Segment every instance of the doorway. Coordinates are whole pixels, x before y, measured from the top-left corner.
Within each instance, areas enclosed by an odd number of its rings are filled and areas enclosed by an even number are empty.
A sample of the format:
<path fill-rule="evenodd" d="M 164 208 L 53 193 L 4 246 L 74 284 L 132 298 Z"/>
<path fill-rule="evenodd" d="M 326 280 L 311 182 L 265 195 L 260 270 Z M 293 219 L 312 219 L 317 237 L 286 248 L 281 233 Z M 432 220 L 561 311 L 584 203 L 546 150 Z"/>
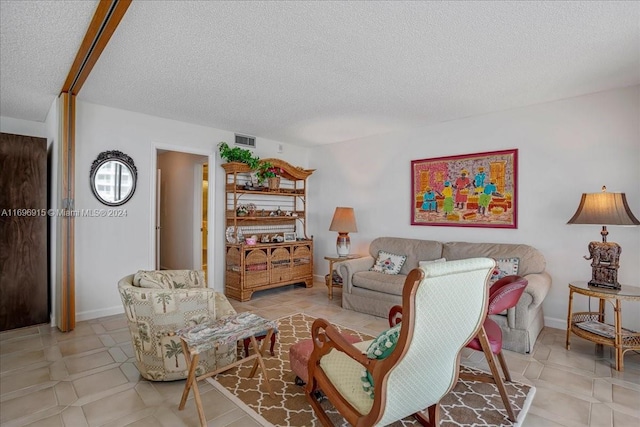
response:
<path fill-rule="evenodd" d="M 208 177 L 205 185 L 203 167 L 209 160 L 209 156 L 176 151 L 158 149 L 157 153 L 156 166 L 157 170 L 156 181 L 156 210 L 155 220 L 156 240 L 155 238 L 156 270 L 169 269 L 173 270 L 188 269 L 203 269 L 207 275 L 207 256 L 203 257 L 204 251 L 208 247 L 206 243 L 208 210 Z"/>

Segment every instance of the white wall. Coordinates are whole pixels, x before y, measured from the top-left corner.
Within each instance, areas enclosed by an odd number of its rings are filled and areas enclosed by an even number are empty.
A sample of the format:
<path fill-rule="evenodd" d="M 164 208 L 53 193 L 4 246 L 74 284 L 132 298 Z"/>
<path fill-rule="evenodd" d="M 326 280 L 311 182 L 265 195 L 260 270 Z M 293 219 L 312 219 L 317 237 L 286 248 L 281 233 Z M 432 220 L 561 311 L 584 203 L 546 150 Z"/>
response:
<path fill-rule="evenodd" d="M 547 326 L 566 328 L 568 284 L 571 280 L 588 280 L 591 276 L 590 262 L 583 259 L 589 241 L 600 240 L 600 227 L 565 225 L 577 208 L 582 192 L 598 192 L 603 184 L 612 192 L 625 192 L 632 211 L 640 218 L 640 87 L 632 87 L 449 122 L 401 133 L 395 133 L 309 149 L 310 168 L 318 169 L 311 178 L 310 199 L 313 204 L 310 219 L 310 231 L 315 237 L 315 274 L 325 274 L 328 266 L 323 256 L 335 253 L 336 233 L 327 231 L 336 206 L 351 206 L 355 208 L 359 232 L 351 234 L 352 253 L 367 253 L 369 241 L 379 236 L 393 236 L 448 241 L 522 243 L 531 245 L 542 251 L 547 261 L 547 269 L 553 278 L 553 286 L 543 305 Z M 518 229 L 410 226 L 411 201 L 410 160 L 513 148 L 519 148 L 518 188 Z M 640 287 L 640 227 L 611 227 L 608 241 L 615 241 L 623 247 L 619 282 Z M 623 303 L 623 325 L 640 330 L 640 310 L 631 303 Z M 588 298 L 577 296 L 574 300 L 576 310 L 586 310 Z"/>
<path fill-rule="evenodd" d="M 48 137 L 48 132 L 46 124 L 42 122 L 37 122 L 7 117 L 0 117 L 0 132 L 21 135 L 39 137 Z"/>
<path fill-rule="evenodd" d="M 210 155 L 210 184 L 209 224 L 215 226 L 209 228 L 209 285 L 219 291 L 223 291 L 224 253 L 224 176 L 216 146 L 221 141 L 234 142 L 234 131 L 225 131 L 78 101 L 77 105 L 76 152 L 76 209 L 107 209 L 94 197 L 89 186 L 89 172 L 91 164 L 100 152 L 108 150 L 119 150 L 132 157 L 138 170 L 138 183 L 132 199 L 120 208 L 126 209 L 127 217 L 111 218 L 76 217 L 75 235 L 76 297 L 77 321 L 123 312 L 122 305 L 117 290 L 117 280 L 140 269 L 152 269 L 154 265 L 153 229 L 155 210 L 155 183 L 156 153 L 158 149 L 187 152 L 200 155 Z M 307 150 L 283 143 L 283 153 L 277 153 L 280 142 L 258 138 L 256 154 L 262 157 L 278 157 L 300 166 L 307 167 Z"/>

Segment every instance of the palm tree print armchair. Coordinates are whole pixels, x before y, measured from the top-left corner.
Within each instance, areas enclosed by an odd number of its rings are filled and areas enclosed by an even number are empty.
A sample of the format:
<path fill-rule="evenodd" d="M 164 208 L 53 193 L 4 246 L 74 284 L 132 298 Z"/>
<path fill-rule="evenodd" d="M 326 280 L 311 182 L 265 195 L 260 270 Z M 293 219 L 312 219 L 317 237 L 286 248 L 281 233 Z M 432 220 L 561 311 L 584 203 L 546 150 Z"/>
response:
<path fill-rule="evenodd" d="M 187 369 L 179 338 L 173 334 L 176 330 L 211 320 L 215 320 L 237 313 L 224 295 L 208 288 L 202 271 L 184 270 L 164 270 L 162 271 L 139 271 L 134 275 L 128 275 L 119 281 L 118 288 L 127 318 L 138 370 L 144 378 L 154 381 L 171 381 L 187 378 Z M 198 375 L 232 363 L 237 360 L 237 352 L 235 346 L 222 346 L 200 355 L 199 365 L 196 371 Z"/>

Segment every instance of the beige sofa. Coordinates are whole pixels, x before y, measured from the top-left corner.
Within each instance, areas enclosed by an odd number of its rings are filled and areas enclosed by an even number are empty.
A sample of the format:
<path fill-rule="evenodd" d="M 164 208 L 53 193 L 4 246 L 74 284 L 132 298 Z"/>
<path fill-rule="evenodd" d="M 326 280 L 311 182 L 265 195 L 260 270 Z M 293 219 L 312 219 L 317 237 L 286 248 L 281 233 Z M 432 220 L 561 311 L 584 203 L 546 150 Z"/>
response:
<path fill-rule="evenodd" d="M 362 258 L 345 261 L 334 266 L 343 279 L 342 306 L 345 308 L 386 318 L 392 305 L 401 304 L 402 287 L 409 271 L 419 266 L 419 262 L 444 258 L 448 261 L 475 257 L 506 258 L 519 258 L 518 275 L 525 277 L 528 281 L 528 285 L 516 306 L 505 313 L 490 316 L 501 326 L 503 333 L 503 348 L 522 353 L 530 352 L 544 324 L 542 303 L 551 286 L 551 276 L 545 271 L 546 263 L 543 255 L 536 249 L 527 245 L 513 244 L 446 242 L 390 237 L 381 237 L 372 241 L 369 248 L 370 256 Z M 397 276 L 370 271 L 380 250 L 400 255 L 406 255 L 407 259 Z"/>

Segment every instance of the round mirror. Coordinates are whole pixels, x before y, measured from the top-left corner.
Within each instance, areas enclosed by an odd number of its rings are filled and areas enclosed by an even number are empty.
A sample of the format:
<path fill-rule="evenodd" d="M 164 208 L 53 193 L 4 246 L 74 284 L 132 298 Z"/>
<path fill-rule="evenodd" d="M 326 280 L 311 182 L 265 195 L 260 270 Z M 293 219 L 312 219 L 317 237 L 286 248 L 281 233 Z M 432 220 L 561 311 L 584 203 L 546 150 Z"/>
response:
<path fill-rule="evenodd" d="M 131 157 L 119 151 L 106 151 L 99 154 L 98 158 L 92 163 L 90 174 L 90 183 L 91 189 L 98 200 L 102 203 L 109 206 L 118 206 L 124 204 L 132 197 L 135 190 L 137 177 L 137 170 Z"/>

